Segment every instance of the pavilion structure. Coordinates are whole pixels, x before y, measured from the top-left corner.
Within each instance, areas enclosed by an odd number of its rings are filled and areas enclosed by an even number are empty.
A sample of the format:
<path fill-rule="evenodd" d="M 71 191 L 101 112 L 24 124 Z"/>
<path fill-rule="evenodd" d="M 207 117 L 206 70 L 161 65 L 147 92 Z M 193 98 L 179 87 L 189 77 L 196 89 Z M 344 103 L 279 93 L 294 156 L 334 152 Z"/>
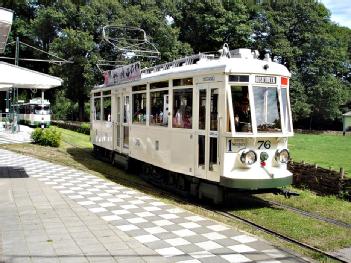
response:
<path fill-rule="evenodd" d="M 55 77 L 19 66 L 0 61 L 0 91 L 6 91 L 6 98 L 0 97 L 1 100 L 6 100 L 6 106 L 4 114 L 1 114 L 0 117 L 6 117 L 13 122 L 13 126 L 17 126 L 17 119 L 16 115 L 17 113 L 14 105 L 18 105 L 18 89 L 23 88 L 21 89 L 41 90 L 41 96 L 44 100 L 44 91 L 58 86 L 62 85 L 63 80 L 59 78 Z M 13 16 L 13 11 L 6 9 L 0 7 L 0 54 L 4 53 L 8 38 L 11 28 Z"/>

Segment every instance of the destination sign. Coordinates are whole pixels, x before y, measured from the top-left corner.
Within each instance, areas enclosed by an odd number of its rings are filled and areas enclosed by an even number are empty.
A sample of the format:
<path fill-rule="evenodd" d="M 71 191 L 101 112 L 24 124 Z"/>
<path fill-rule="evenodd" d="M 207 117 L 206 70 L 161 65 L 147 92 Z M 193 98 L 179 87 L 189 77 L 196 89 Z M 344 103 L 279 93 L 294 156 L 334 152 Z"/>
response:
<path fill-rule="evenodd" d="M 104 74 L 104 85 L 107 86 L 115 85 L 131 81 L 134 81 L 140 79 L 141 77 L 140 62 L 138 62 L 120 67 L 113 70 L 105 71 Z"/>
<path fill-rule="evenodd" d="M 266 76 L 255 76 L 255 82 L 257 83 L 261 83 L 276 84 L 276 77 Z"/>

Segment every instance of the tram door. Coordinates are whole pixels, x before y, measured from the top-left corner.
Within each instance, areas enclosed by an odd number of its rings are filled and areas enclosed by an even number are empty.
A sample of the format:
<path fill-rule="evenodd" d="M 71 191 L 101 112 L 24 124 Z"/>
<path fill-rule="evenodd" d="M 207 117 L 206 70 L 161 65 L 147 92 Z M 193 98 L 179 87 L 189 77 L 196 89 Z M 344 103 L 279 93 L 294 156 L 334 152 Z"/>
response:
<path fill-rule="evenodd" d="M 218 113 L 219 89 L 211 87 L 207 84 L 198 85 L 197 94 L 198 101 L 197 106 L 197 113 L 198 121 L 196 129 L 197 142 L 197 161 L 195 168 L 196 175 L 202 178 L 210 180 L 217 180 L 219 171 L 218 142 L 219 141 L 218 134 Z"/>
<path fill-rule="evenodd" d="M 130 113 L 130 96 L 128 95 L 123 95 L 123 113 L 122 132 L 122 138 L 121 143 L 122 149 L 122 153 L 128 154 L 129 152 L 129 133 Z"/>
<path fill-rule="evenodd" d="M 116 97 L 115 104 L 116 102 L 116 118 L 114 124 L 114 150 L 118 152 L 121 152 L 121 127 L 122 119 L 121 121 L 122 102 L 123 98 L 119 93 Z"/>
<path fill-rule="evenodd" d="M 114 144 L 114 149 L 119 152 L 122 153 L 128 154 L 129 150 L 129 125 L 130 103 L 130 97 L 129 95 L 121 94 L 117 94 L 116 99 L 116 121 L 114 127 L 114 139 L 115 137 Z"/>

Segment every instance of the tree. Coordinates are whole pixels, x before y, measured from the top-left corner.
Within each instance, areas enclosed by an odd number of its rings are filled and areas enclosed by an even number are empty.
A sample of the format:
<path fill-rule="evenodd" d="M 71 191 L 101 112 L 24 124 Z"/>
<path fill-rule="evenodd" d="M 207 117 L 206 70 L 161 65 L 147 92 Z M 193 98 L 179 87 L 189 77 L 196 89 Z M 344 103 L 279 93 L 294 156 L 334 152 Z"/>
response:
<path fill-rule="evenodd" d="M 264 4 L 253 11 L 252 17 L 255 21 L 254 46 L 262 50 L 268 50 L 277 58 L 279 62 L 287 66 L 292 73 L 293 77 L 291 83 L 291 100 L 295 121 L 307 118 L 311 120 L 317 118 L 324 121 L 336 118 L 340 112 L 338 108 L 345 103 L 348 85 L 345 81 L 345 75 L 350 71 L 348 50 L 349 46 L 345 32 L 340 33 L 340 27 L 330 23 L 330 13 L 323 4 L 310 0 L 308 1 L 293 1 L 288 5 L 284 2 L 278 1 L 268 4 Z M 324 95 L 333 97 L 328 99 Z M 310 126 L 315 123 L 310 121 Z"/>
<path fill-rule="evenodd" d="M 218 50 L 224 43 L 228 43 L 231 48 L 248 47 L 251 43 L 252 23 L 249 19 L 249 10 L 245 4 L 241 1 L 232 0 L 230 1 L 202 1 L 197 0 L 193 1 L 182 1 L 178 2 L 178 7 L 179 11 L 174 14 L 175 25 L 180 28 L 180 35 L 179 37 L 182 42 L 189 43 L 195 52 L 201 52 Z"/>

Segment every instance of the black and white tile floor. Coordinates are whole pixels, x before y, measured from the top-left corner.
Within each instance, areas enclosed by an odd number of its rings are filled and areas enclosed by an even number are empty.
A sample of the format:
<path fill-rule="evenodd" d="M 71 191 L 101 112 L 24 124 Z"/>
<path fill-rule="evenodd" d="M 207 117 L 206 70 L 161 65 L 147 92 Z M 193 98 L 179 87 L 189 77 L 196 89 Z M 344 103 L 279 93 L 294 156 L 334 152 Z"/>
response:
<path fill-rule="evenodd" d="M 22 166 L 30 177 L 34 177 L 75 201 L 114 226 L 173 262 L 185 262 L 189 263 L 204 262 L 263 262 L 268 263 L 291 262 L 305 262 L 305 261 L 284 251 L 277 249 L 268 243 L 255 237 L 229 227 L 225 225 L 191 213 L 185 210 L 167 204 L 145 194 L 99 178 L 81 171 L 14 153 L 0 149 L 0 166 Z"/>

